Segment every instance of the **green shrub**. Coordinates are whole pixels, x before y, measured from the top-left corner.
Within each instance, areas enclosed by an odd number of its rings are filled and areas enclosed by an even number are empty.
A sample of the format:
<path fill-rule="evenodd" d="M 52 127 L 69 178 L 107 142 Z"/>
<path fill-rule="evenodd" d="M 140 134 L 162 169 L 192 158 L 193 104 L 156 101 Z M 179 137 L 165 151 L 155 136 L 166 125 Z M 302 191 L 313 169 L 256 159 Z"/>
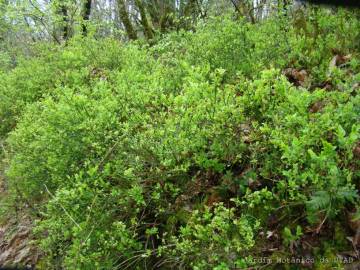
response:
<path fill-rule="evenodd" d="M 254 246 L 255 233 L 259 225 L 257 221 L 250 217 L 244 216 L 237 217 L 235 208 L 226 208 L 223 204 L 219 204 L 212 211 L 208 208 L 201 212 L 197 210 L 193 211 L 186 225 L 180 228 L 180 234 L 176 237 L 171 238 L 169 248 L 163 251 L 170 258 L 170 262 L 174 268 L 182 269 L 187 265 L 194 269 L 207 269 L 211 268 L 218 269 L 230 269 L 236 266 L 240 259 L 245 257 L 246 251 Z"/>
<path fill-rule="evenodd" d="M 316 231 L 327 225 L 329 231 L 342 224 L 346 226 L 345 215 L 359 205 L 357 190 L 359 186 L 359 160 L 354 151 L 359 142 L 360 97 L 356 86 L 360 77 L 360 62 L 352 33 L 359 34 L 358 22 L 344 10 L 326 20 L 323 11 L 311 11 L 312 19 L 307 22 L 307 31 L 298 31 L 296 24 L 283 18 L 272 18 L 255 25 L 226 18 L 216 18 L 198 26 L 195 33 L 172 33 L 151 48 L 136 44 L 123 45 L 115 41 L 72 40 L 67 47 L 37 51 L 36 57 L 24 60 L 13 70 L 1 73 L 0 99 L 1 136 L 6 138 L 8 168 L 6 174 L 9 191 L 13 198 L 21 198 L 16 207 L 27 205 L 37 211 L 36 237 L 45 255 L 45 268 L 88 269 L 141 269 L 154 267 L 189 269 L 229 269 L 234 266 L 246 267 L 246 256 L 255 256 L 266 240 L 261 236 L 271 230 L 269 217 L 275 217 L 284 246 L 292 246 L 308 233 L 300 228 L 311 228 Z M 315 85 L 325 79 L 332 85 L 332 91 L 313 87 L 295 87 L 280 71 L 288 66 L 307 69 L 310 75 L 309 84 Z M 328 69 L 333 49 L 338 47 L 354 54 L 345 66 Z M 348 34 L 340 34 L 340 29 L 348 29 Z"/>

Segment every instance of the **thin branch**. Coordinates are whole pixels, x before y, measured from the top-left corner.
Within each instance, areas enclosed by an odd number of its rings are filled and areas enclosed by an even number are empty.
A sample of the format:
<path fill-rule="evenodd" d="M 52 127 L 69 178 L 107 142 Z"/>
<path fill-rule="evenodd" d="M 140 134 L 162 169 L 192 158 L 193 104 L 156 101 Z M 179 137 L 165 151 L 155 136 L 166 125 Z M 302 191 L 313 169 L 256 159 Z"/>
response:
<path fill-rule="evenodd" d="M 232 3 L 234 7 L 239 14 L 241 14 L 241 12 L 238 6 L 237 5 L 235 0 L 231 0 Z"/>
<path fill-rule="evenodd" d="M 61 203 L 58 203 L 65 213 L 75 225 L 79 228 L 81 228 L 80 226 L 68 212 L 63 206 Z M 44 185 L 46 190 L 49 195 L 54 199 L 55 199 L 55 196 L 51 193 L 45 183 Z"/>

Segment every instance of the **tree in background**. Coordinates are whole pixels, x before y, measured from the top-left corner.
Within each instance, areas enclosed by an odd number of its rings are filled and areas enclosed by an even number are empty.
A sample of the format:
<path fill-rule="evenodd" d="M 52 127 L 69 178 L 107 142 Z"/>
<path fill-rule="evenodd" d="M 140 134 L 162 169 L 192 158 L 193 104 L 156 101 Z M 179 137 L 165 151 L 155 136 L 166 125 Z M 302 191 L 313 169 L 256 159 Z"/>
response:
<path fill-rule="evenodd" d="M 3 44 L 7 43 L 9 46 L 3 46 L 2 50 L 14 50 L 16 46 L 20 51 L 26 52 L 27 48 L 22 45 L 42 41 L 50 41 L 60 44 L 66 43 L 68 39 L 74 36 L 83 36 L 94 35 L 98 37 L 114 37 L 124 40 L 146 39 L 150 44 L 154 38 L 172 30 L 191 29 L 201 20 L 226 13 L 235 12 L 236 16 L 245 19 L 253 24 L 272 15 L 281 16 L 291 13 L 302 6 L 303 1 L 297 0 L 163 0 L 100 0 L 96 1 L 88 0 L 30 0 L 24 1 L 16 0 L 12 1 L 1 0 L 0 4 L 1 22 L 0 39 Z"/>
<path fill-rule="evenodd" d="M 129 39 L 132 40 L 133 40 L 137 39 L 137 35 L 135 30 L 132 25 L 128 11 L 128 7 L 125 2 L 125 0 L 117 0 L 119 13 L 119 16 L 122 22 L 127 34 Z"/>

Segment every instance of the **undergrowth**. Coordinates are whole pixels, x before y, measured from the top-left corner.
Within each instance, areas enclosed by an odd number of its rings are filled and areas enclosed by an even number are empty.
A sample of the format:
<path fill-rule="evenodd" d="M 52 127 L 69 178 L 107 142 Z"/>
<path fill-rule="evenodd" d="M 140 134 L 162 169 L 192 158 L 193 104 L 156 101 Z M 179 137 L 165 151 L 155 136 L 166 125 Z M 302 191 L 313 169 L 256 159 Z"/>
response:
<path fill-rule="evenodd" d="M 11 213 L 13 207 L 26 209 L 36 222 L 35 237 L 44 254 L 40 267 L 46 269 L 224 269 L 258 266 L 252 258 L 264 255 L 275 258 L 287 256 L 331 256 L 353 249 L 351 242 L 338 240 L 355 234 L 352 224 L 359 205 L 360 58 L 359 47 L 360 22 L 352 12 L 340 10 L 330 16 L 327 9 L 308 10 L 307 21 L 299 26 L 295 18 L 274 17 L 255 25 L 227 17 L 215 18 L 197 26 L 196 31 L 171 33 L 150 48 L 139 42 L 124 44 L 114 40 L 73 39 L 64 47 L 38 46 L 30 59 L 22 59 L 14 69 L 0 73 L 0 102 L 1 136 L 4 140 L 7 195 L 1 208 Z M 347 62 L 328 67 L 334 56 L 343 57 Z M 307 71 L 302 78 L 295 76 L 302 70 Z M 325 267 L 337 267 L 331 261 Z M 283 71 L 290 68 L 293 76 Z"/>

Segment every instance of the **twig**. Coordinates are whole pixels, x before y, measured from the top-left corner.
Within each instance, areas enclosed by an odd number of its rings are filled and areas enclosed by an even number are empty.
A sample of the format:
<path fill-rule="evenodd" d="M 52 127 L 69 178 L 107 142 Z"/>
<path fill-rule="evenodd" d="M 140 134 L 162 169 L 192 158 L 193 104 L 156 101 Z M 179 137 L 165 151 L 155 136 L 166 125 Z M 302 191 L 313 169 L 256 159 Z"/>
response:
<path fill-rule="evenodd" d="M 231 0 L 232 3 L 237 12 L 242 15 L 240 10 L 238 6 L 237 5 L 234 0 Z"/>
<path fill-rule="evenodd" d="M 3 151 L 5 157 L 7 157 L 7 153 L 3 143 L 1 140 L 0 144 Z"/>
<path fill-rule="evenodd" d="M 58 203 L 62 209 L 63 209 L 65 213 L 75 225 L 79 228 L 82 228 L 79 225 L 74 219 L 62 205 L 61 203 Z M 55 197 L 49 190 L 46 185 L 45 183 L 44 185 L 46 190 L 50 196 L 54 199 L 55 199 Z"/>
<path fill-rule="evenodd" d="M 57 38 L 55 34 L 50 32 L 48 28 L 48 26 L 43 20 L 44 16 L 45 18 L 45 13 L 36 5 L 31 1 L 33 0 L 29 0 L 30 5 L 34 8 L 39 12 L 40 12 L 41 16 L 42 17 L 35 16 L 37 15 L 32 15 L 36 18 L 37 17 L 37 18 L 43 26 L 48 34 L 49 35 L 60 45 L 61 43 L 59 39 Z"/>
<path fill-rule="evenodd" d="M 119 144 L 120 140 L 119 138 L 114 144 L 113 146 L 109 148 L 105 155 L 99 163 L 98 166 L 98 170 L 102 171 L 101 170 L 104 163 L 107 159 L 113 152 L 118 144 Z"/>
<path fill-rule="evenodd" d="M 317 227 L 315 232 L 317 233 L 315 234 L 319 234 L 320 231 L 328 216 L 327 214 L 324 219 L 322 221 L 318 227 Z"/>

